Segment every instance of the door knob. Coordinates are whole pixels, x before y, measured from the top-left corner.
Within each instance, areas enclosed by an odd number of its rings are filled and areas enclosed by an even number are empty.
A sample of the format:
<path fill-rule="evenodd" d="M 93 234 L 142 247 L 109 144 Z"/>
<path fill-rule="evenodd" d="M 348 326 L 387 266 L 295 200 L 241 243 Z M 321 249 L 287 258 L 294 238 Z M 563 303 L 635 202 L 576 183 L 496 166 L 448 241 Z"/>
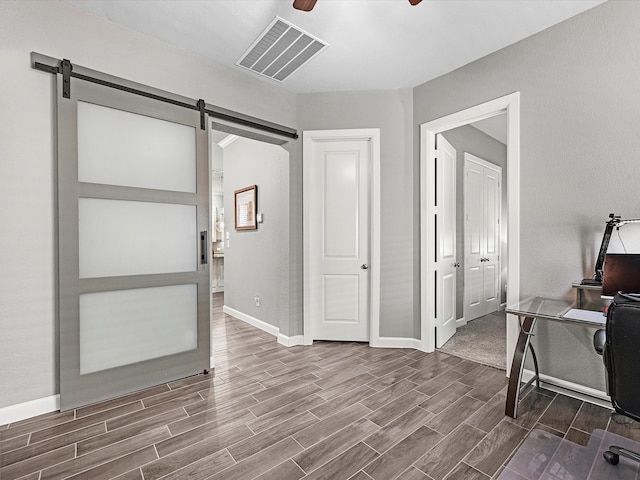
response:
<path fill-rule="evenodd" d="M 460 266 L 460 262 L 456 262 L 452 265 L 456 268 L 459 268 Z"/>
<path fill-rule="evenodd" d="M 361 265 L 361 269 L 365 270 L 369 268 L 370 267 L 366 264 L 362 264 L 364 265 Z"/>

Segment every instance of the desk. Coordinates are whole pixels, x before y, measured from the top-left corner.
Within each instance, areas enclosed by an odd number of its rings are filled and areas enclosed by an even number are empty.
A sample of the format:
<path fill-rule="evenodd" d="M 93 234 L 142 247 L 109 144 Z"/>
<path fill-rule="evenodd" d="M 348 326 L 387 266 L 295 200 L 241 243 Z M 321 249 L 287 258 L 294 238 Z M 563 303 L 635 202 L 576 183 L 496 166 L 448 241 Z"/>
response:
<path fill-rule="evenodd" d="M 539 370 L 535 351 L 530 341 L 537 320 L 542 320 L 602 328 L 606 322 L 606 317 L 600 312 L 581 310 L 573 308 L 573 304 L 565 301 L 548 299 L 540 297 L 534 297 L 522 300 L 516 304 L 506 308 L 506 312 L 516 315 L 520 318 L 520 330 L 514 354 L 510 373 L 505 410 L 505 414 L 513 418 L 517 418 L 517 409 L 521 393 L 535 381 L 539 388 Z M 530 351 L 534 365 L 535 374 L 525 385 L 521 386 L 522 377 L 527 351 Z"/>
<path fill-rule="evenodd" d="M 572 288 L 576 288 L 576 307 L 579 309 L 584 306 L 584 291 L 594 291 L 602 293 L 602 285 L 585 285 L 576 282 L 572 284 Z"/>

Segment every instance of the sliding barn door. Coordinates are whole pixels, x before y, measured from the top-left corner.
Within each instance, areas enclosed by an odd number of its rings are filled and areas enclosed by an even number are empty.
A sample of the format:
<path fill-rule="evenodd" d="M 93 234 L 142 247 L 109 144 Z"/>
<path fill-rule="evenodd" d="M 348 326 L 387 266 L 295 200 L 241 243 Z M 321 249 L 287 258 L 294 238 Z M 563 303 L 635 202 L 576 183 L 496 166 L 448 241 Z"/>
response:
<path fill-rule="evenodd" d="M 71 79 L 71 98 L 62 98 L 60 76 L 58 98 L 58 187 L 60 370 L 60 404 L 63 411 L 201 372 L 209 367 L 210 349 L 209 326 L 209 277 L 207 236 L 209 215 L 207 135 L 200 127 L 200 113 L 77 79 Z"/>

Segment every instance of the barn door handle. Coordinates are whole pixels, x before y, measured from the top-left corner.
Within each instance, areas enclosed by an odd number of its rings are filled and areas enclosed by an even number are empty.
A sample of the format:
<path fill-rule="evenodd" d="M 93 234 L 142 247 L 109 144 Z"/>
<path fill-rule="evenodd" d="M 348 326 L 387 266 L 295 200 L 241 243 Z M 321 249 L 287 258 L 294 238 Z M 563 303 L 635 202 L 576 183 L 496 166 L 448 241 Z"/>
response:
<path fill-rule="evenodd" d="M 200 263 L 204 265 L 208 263 L 208 231 L 201 231 L 200 234 Z"/>
<path fill-rule="evenodd" d="M 366 264 L 362 264 L 361 267 L 361 269 L 366 270 L 370 267 Z"/>

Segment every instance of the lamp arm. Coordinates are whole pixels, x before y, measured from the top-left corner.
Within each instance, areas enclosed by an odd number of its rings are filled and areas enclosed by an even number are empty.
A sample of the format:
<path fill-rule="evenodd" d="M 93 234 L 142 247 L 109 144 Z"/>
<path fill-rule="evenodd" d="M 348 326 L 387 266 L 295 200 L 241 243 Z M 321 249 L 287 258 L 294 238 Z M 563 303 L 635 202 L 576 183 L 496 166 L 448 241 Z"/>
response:
<path fill-rule="evenodd" d="M 613 213 L 609 215 L 610 219 L 606 224 L 605 230 L 596 262 L 595 269 L 595 276 L 594 281 L 600 284 L 602 283 L 603 269 L 605 257 L 609 244 L 613 228 L 618 228 L 626 224 L 633 223 L 640 223 L 640 219 L 622 219 L 618 216 L 615 216 Z"/>

